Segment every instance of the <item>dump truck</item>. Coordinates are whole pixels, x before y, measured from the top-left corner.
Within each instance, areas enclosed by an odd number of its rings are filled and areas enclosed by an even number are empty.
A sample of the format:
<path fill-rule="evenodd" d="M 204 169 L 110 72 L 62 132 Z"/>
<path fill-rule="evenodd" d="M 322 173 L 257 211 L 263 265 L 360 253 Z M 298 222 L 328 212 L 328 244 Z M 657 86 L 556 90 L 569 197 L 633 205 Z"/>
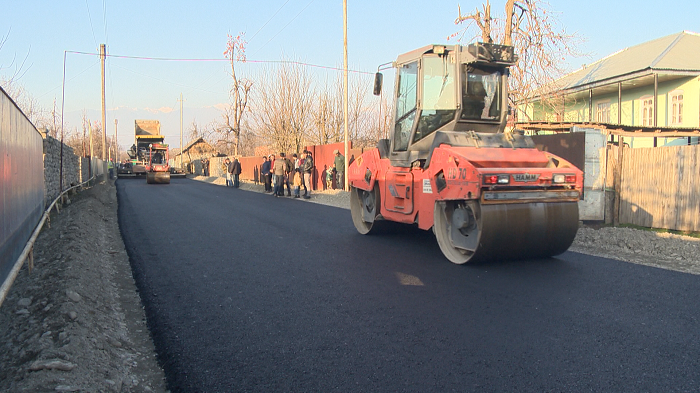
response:
<path fill-rule="evenodd" d="M 118 171 L 118 177 L 122 178 L 135 177 L 146 177 L 148 183 L 170 183 L 168 159 L 168 145 L 164 144 L 164 137 L 160 131 L 160 122 L 157 120 L 135 120 L 135 142 L 127 152 L 131 162 L 120 164 Z M 168 172 L 167 176 L 161 172 Z"/>
<path fill-rule="evenodd" d="M 156 144 L 162 144 L 164 141 L 164 137 L 160 132 L 160 122 L 157 120 L 135 120 L 135 143 L 127 152 L 132 161 L 132 170 L 135 175 L 145 176 L 148 171 L 149 159 L 149 145 Z"/>
<path fill-rule="evenodd" d="M 583 173 L 564 159 L 537 149 L 531 138 L 520 131 L 506 129 L 509 112 L 508 89 L 509 68 L 518 61 L 513 47 L 486 43 L 476 43 L 468 45 L 430 45 L 399 56 L 392 66 L 396 68 L 394 99 L 393 136 L 379 141 L 377 148 L 365 152 L 348 167 L 352 221 L 360 234 L 372 234 L 387 221 L 416 225 L 423 230 L 433 230 L 440 249 L 446 258 L 456 264 L 505 259 L 516 259 L 553 256 L 565 252 L 574 240 L 578 227 L 578 206 L 583 184 Z M 377 72 L 374 93 L 381 94 L 382 74 Z"/>

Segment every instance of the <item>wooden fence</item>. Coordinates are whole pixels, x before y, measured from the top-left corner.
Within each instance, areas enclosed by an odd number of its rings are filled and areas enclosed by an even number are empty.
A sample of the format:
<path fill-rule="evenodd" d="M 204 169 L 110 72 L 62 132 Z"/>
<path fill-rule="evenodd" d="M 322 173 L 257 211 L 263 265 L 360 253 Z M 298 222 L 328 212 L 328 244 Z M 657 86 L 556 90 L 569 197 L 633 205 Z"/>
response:
<path fill-rule="evenodd" d="M 700 145 L 687 146 L 623 149 L 622 170 L 620 185 L 620 198 L 619 211 L 620 223 L 656 228 L 662 228 L 685 231 L 700 231 Z M 618 157 L 618 147 L 613 147 L 609 152 L 609 163 Z"/>

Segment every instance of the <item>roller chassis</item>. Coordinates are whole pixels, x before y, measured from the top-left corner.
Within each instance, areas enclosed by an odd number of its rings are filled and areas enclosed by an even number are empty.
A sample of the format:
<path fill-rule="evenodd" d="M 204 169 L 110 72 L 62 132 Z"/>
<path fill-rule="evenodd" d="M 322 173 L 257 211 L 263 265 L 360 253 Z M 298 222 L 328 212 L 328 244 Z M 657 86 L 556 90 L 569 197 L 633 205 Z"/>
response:
<path fill-rule="evenodd" d="M 148 184 L 170 184 L 170 167 L 168 163 L 168 145 L 160 143 L 154 143 L 149 145 L 148 150 L 148 162 L 145 166 L 146 178 Z M 156 156 L 160 156 L 157 160 Z"/>
<path fill-rule="evenodd" d="M 360 232 L 369 233 L 375 221 L 386 220 L 416 225 L 423 230 L 433 229 L 443 252 L 448 259 L 459 264 L 469 261 L 555 255 L 565 251 L 574 240 L 578 223 L 578 191 L 582 186 L 582 172 L 568 162 L 536 148 L 494 148 L 456 147 L 442 145 L 432 150 L 429 164 L 419 159 L 408 167 L 395 167 L 389 159 L 380 157 L 379 149 L 373 149 L 360 156 L 349 168 L 349 181 L 351 185 L 351 209 L 355 210 L 353 219 Z M 495 173 L 511 176 L 508 186 L 483 185 L 483 178 Z M 576 183 L 552 184 L 553 177 L 558 174 L 576 175 Z M 550 216 L 543 221 L 532 219 L 533 215 Z M 553 219 L 560 224 L 545 228 Z M 367 209 L 369 198 L 374 208 Z M 514 178 L 526 179 L 517 183 Z M 537 249 L 533 249 L 532 243 L 537 243 Z"/>

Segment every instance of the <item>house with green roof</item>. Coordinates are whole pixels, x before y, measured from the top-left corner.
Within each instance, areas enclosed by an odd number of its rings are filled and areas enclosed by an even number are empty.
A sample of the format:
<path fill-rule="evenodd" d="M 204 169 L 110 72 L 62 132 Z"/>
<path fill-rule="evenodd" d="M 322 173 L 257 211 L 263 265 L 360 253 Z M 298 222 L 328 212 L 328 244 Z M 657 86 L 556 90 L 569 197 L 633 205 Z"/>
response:
<path fill-rule="evenodd" d="M 625 142 L 631 147 L 645 147 L 686 144 L 698 144 L 697 130 L 700 130 L 700 34 L 684 31 L 621 50 L 567 75 L 556 81 L 550 93 L 537 96 L 529 102 L 518 106 L 518 122 L 599 123 L 610 129 L 623 126 L 627 129 L 635 129 L 634 137 L 625 137 Z"/>

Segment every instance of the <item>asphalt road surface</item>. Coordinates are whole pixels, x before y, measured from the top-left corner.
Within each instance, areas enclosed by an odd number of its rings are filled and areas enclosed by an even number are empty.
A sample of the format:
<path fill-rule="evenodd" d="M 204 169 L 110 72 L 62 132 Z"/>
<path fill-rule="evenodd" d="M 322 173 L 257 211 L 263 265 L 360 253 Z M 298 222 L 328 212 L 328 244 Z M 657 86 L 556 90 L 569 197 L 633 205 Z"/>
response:
<path fill-rule="evenodd" d="M 556 258 L 466 266 L 451 265 L 442 255 L 431 232 L 408 228 L 379 236 L 362 236 L 355 231 L 348 210 L 175 178 L 170 185 L 147 185 L 145 180 L 118 180 L 120 225 L 145 307 L 157 351 L 172 391 L 213 392 L 248 391 L 270 392 L 489 391 L 700 391 L 700 276 L 691 275 L 568 252 Z"/>

